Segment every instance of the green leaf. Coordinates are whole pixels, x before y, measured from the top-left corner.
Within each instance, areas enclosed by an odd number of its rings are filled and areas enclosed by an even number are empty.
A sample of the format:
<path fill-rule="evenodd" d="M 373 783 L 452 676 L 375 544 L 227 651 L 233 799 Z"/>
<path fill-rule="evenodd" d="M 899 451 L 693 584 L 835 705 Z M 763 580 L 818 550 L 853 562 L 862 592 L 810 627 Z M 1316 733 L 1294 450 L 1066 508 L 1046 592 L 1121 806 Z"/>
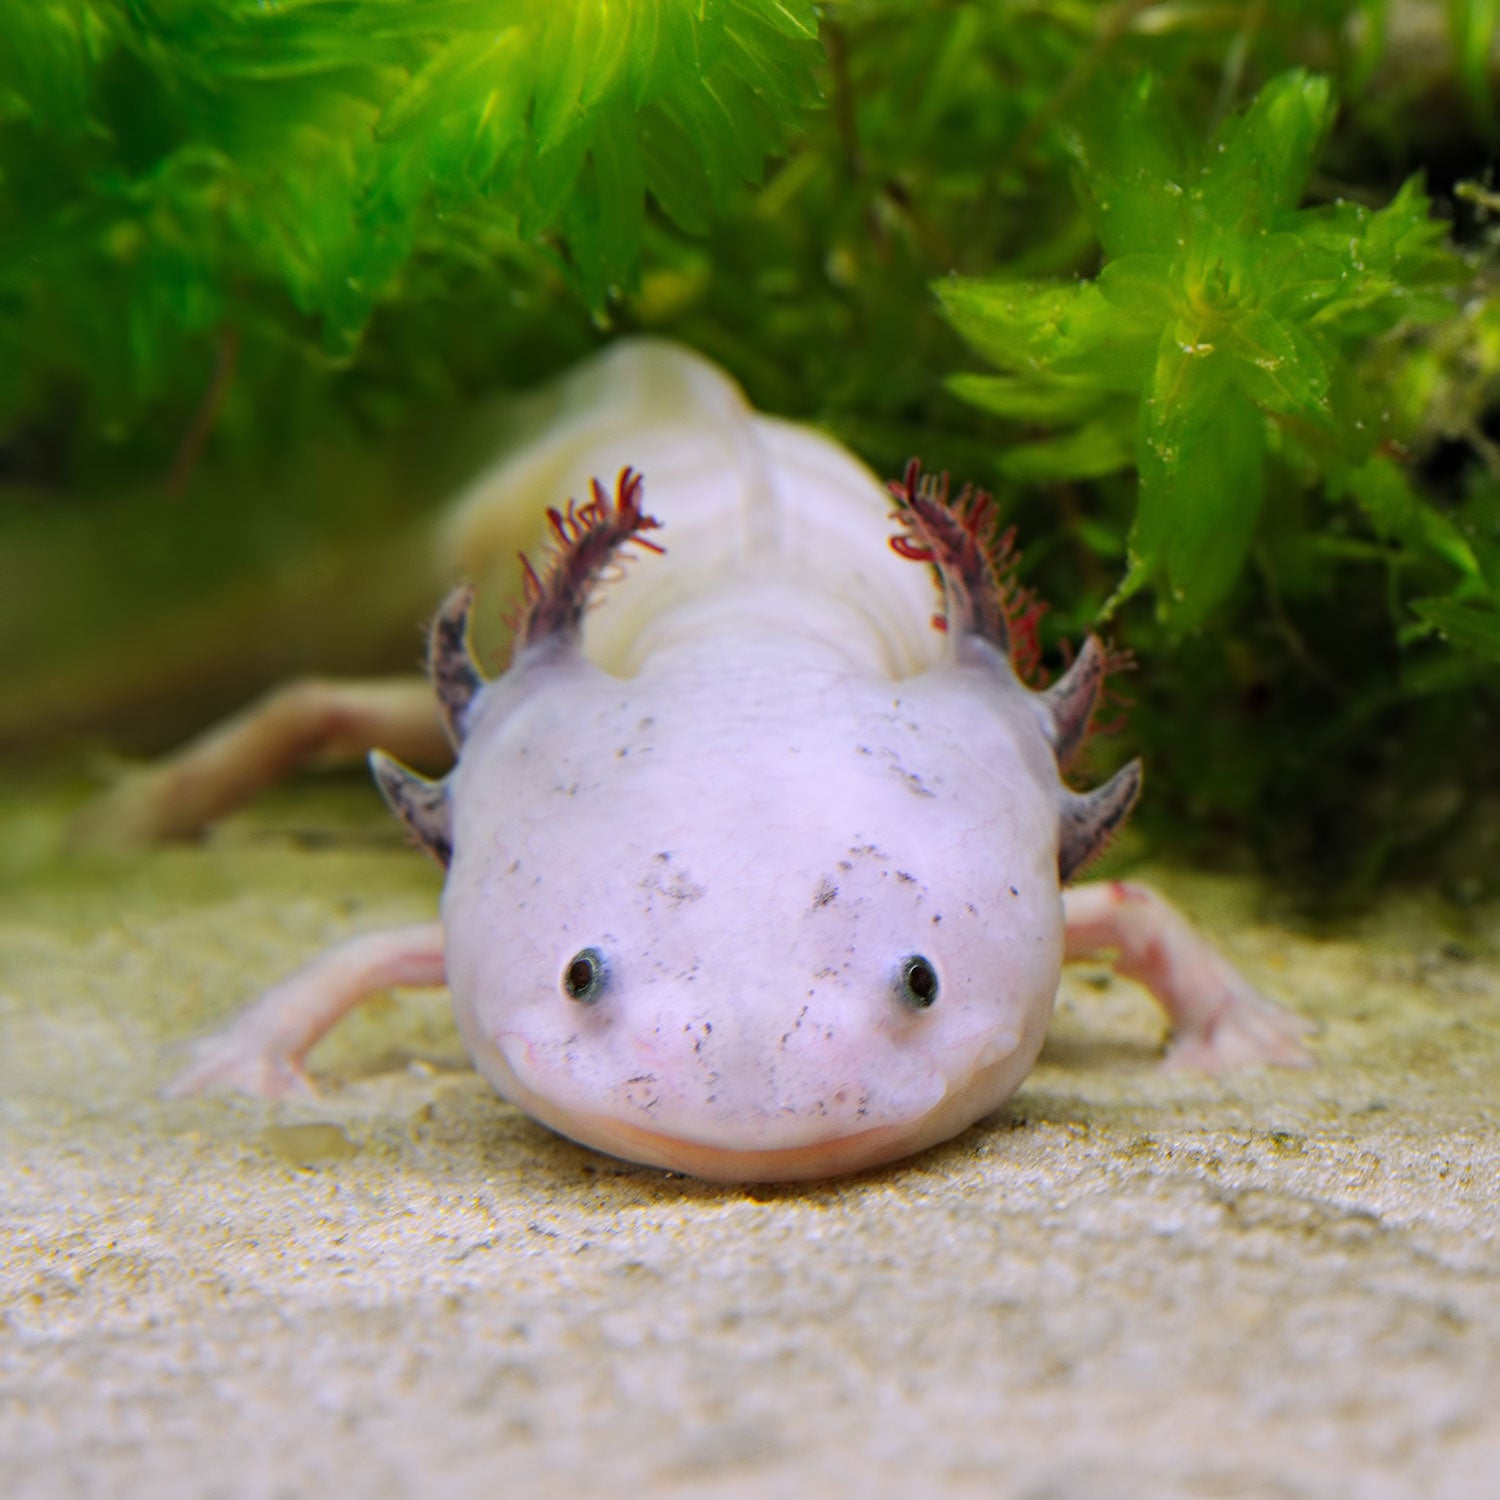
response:
<path fill-rule="evenodd" d="M 999 367 L 1024 374 L 1032 381 L 1051 385 L 1082 380 L 1102 390 L 1135 390 L 1150 367 L 1159 331 L 1148 311 L 1143 315 L 1110 305 L 1096 284 L 950 280 L 935 287 L 950 319 L 978 349 Z"/>
<path fill-rule="evenodd" d="M 653 24 L 641 25 L 643 11 L 654 22 L 656 8 L 652 0 L 614 0 L 610 4 L 568 3 L 564 0 L 536 12 L 542 24 L 531 29 L 536 85 L 531 127 L 539 156 L 555 148 L 568 134 L 591 124 L 589 117 L 622 89 L 628 62 L 634 57 L 634 90 L 640 103 L 652 92 L 656 29 Z"/>
<path fill-rule="evenodd" d="M 1448 0 L 1447 6 L 1450 30 L 1458 64 L 1458 70 L 1476 120 L 1487 134 L 1493 135 L 1495 127 L 1494 101 L 1491 86 L 1491 61 L 1497 24 L 1500 20 L 1500 0 Z"/>
<path fill-rule="evenodd" d="M 1295 321 L 1278 317 L 1266 308 L 1254 308 L 1235 321 L 1226 342 L 1239 388 L 1263 410 L 1323 424 L 1329 420 L 1328 402 L 1330 381 L 1325 355 L 1314 336 Z"/>
<path fill-rule="evenodd" d="M 1268 82 L 1244 114 L 1225 127 L 1194 191 L 1206 214 L 1220 226 L 1233 226 L 1241 232 L 1271 224 L 1278 215 L 1298 205 L 1335 114 L 1330 80 L 1295 69 Z"/>
<path fill-rule="evenodd" d="M 1181 289 L 1176 255 L 1156 252 L 1126 253 L 1108 261 L 1100 270 L 1096 283 L 1102 296 L 1111 306 L 1138 326 L 1160 326 L 1161 320 L 1174 315 L 1179 305 Z"/>
<path fill-rule="evenodd" d="M 85 135 L 99 128 L 90 97 L 94 70 L 117 47 L 120 17 L 110 9 L 80 0 L 51 0 L 28 5 L 27 24 L 10 24 L 0 47 L 0 122 L 20 121 L 67 136 Z"/>
<path fill-rule="evenodd" d="M 1081 420 L 1090 416 L 1109 397 L 1087 378 L 1056 379 L 1043 383 L 1034 378 L 1003 375 L 961 374 L 947 378 L 947 387 L 962 398 L 981 408 L 1015 420 L 1030 423 L 1056 423 Z"/>
<path fill-rule="evenodd" d="M 1044 349 L 1060 340 L 1060 330 L 1083 291 L 1082 285 L 1045 282 L 1021 282 L 1004 279 L 951 279 L 935 284 L 934 289 L 948 317 L 978 351 L 1001 368 L 1034 363 L 1032 349 Z"/>
<path fill-rule="evenodd" d="M 1456 647 L 1500 665 L 1500 610 L 1490 605 L 1473 603 L 1453 598 L 1424 598 L 1411 601 L 1411 608 L 1423 621 Z"/>
<path fill-rule="evenodd" d="M 1338 492 L 1347 493 L 1368 516 L 1378 536 L 1397 541 L 1419 555 L 1434 555 L 1441 558 L 1464 578 L 1482 583 L 1484 575 L 1472 547 L 1454 523 L 1420 496 L 1405 473 L 1387 457 L 1377 454 L 1355 469 L 1333 471 L 1333 482 Z"/>
<path fill-rule="evenodd" d="M 1015 480 L 1038 481 L 1100 477 L 1117 472 L 1132 461 L 1134 448 L 1133 434 L 1127 412 L 1125 421 L 1106 419 L 1091 421 L 1061 436 L 1043 441 L 1020 444 L 1007 449 L 996 462 L 1001 473 Z"/>
<path fill-rule="evenodd" d="M 1356 50 L 1348 80 L 1351 87 L 1357 90 L 1363 90 L 1377 70 L 1386 51 L 1388 37 L 1391 0 L 1360 0 L 1356 7 L 1359 19 Z M 1348 18 L 1344 18 L 1345 30 L 1349 31 Z"/>
<path fill-rule="evenodd" d="M 644 170 L 637 134 L 630 128 L 627 106 L 622 102 L 615 108 L 619 118 L 611 125 L 607 120 L 596 138 L 591 154 L 600 236 L 604 250 L 601 256 L 608 272 L 618 279 L 632 276 L 636 257 L 622 248 L 639 246 L 643 232 L 645 203 Z"/>
<path fill-rule="evenodd" d="M 1225 596 L 1238 574 L 1248 552 L 1262 498 L 1265 448 L 1264 420 L 1252 403 L 1238 392 L 1223 390 L 1217 381 L 1183 373 L 1188 356 L 1165 359 L 1160 382 L 1176 387 L 1172 400 L 1162 399 L 1147 408 L 1137 446 L 1140 493 L 1139 508 L 1129 544 L 1132 564 L 1128 593 L 1149 579 L 1157 584 L 1161 613 L 1179 630 L 1195 624 Z"/>
<path fill-rule="evenodd" d="M 1068 139 L 1080 170 L 1082 190 L 1101 245 L 1109 257 L 1135 253 L 1170 252 L 1176 244 L 1186 207 L 1185 194 L 1192 172 L 1192 152 L 1188 136 L 1160 81 L 1147 73 L 1119 92 L 1107 89 L 1092 92 L 1081 109 L 1079 127 Z"/>

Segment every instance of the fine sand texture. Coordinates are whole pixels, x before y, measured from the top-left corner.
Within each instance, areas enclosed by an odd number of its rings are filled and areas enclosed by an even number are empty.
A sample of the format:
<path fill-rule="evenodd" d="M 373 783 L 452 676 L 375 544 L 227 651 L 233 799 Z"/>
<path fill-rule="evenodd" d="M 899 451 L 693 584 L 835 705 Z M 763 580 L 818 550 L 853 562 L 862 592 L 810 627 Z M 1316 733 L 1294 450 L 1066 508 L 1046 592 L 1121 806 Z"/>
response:
<path fill-rule="evenodd" d="M 1477 1498 L 1500 1493 L 1500 931 L 1496 913 L 1406 894 L 1333 931 L 1295 924 L 1276 895 L 1245 881 L 1145 869 L 1261 983 L 1318 1022 L 1316 1068 L 1208 1078 L 1161 1069 L 1162 1020 L 1141 992 L 1094 967 L 1068 975 L 1043 1061 L 1008 1112 L 907 1163 L 828 1184 L 721 1188 L 614 1161 L 559 1139 L 499 1100 L 467 1067 L 441 993 L 406 994 L 367 1006 L 313 1055 L 321 1096 L 292 1103 L 158 1099 L 178 1044 L 333 939 L 434 912 L 439 880 L 357 781 L 326 780 L 274 797 L 196 846 L 109 860 L 60 853 L 65 796 L 38 789 L 0 812 L 0 1492 L 9 1497 L 666 1496 L 1340 1497 Z"/>

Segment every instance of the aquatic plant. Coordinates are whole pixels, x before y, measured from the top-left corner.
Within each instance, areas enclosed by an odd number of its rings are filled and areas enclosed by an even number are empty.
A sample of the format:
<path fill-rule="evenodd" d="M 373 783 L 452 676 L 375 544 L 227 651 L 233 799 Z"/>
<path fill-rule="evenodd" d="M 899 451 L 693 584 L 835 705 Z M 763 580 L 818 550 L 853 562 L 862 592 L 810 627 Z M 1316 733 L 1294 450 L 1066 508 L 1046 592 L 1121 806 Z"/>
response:
<path fill-rule="evenodd" d="M 846 0 L 817 9 L 801 0 L 280 0 L 39 0 L 0 16 L 0 471 L 26 487 L 26 518 L 127 538 L 99 589 L 156 608 L 167 558 L 253 557 L 306 544 L 303 523 L 266 542 L 266 516 L 352 517 L 350 498 L 277 487 L 254 510 L 202 502 L 329 436 L 372 440 L 497 386 L 524 388 L 605 337 L 646 328 L 686 339 L 731 368 L 760 405 L 823 423 L 891 476 L 912 456 L 993 488 L 1023 536 L 1025 578 L 1050 600 L 1049 642 L 1101 619 L 1144 662 L 1126 735 L 1153 771 L 1142 826 L 1151 838 L 1203 854 L 1248 847 L 1314 892 L 1356 895 L 1385 871 L 1436 868 L 1456 892 L 1483 890 L 1500 864 L 1500 453 L 1491 430 L 1500 347 L 1491 193 L 1493 5 L 1205 0 Z M 59 664 L 30 647 L 7 723 L 47 727 L 27 684 Z M 163 496 L 142 526 L 139 486 Z M 110 496 L 134 487 L 129 525 Z"/>

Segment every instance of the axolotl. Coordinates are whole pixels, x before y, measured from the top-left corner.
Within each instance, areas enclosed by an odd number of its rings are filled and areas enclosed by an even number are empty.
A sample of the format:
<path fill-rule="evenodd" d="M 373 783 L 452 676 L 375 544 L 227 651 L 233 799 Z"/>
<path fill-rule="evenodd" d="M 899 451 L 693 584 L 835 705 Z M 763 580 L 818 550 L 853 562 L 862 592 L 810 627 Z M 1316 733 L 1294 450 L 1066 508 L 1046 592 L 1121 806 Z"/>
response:
<path fill-rule="evenodd" d="M 443 779 L 429 780 L 376 750 L 372 770 L 391 807 L 446 871 L 439 921 L 352 938 L 268 991 L 200 1047 L 177 1092 L 222 1084 L 272 1096 L 307 1087 L 304 1054 L 353 1005 L 390 985 L 447 985 L 472 1060 L 503 1097 L 565 1136 L 619 1157 L 720 1181 L 818 1178 L 889 1162 L 941 1142 L 1000 1108 L 1026 1077 L 1043 1045 L 1064 960 L 1105 954 L 1158 997 L 1175 1028 L 1170 1058 L 1207 1068 L 1305 1061 L 1300 1020 L 1261 994 L 1148 886 L 1116 882 L 1062 889 L 1122 824 L 1142 784 L 1135 761 L 1093 791 L 1070 790 L 1061 775 L 1088 730 L 1109 656 L 1092 636 L 1052 687 L 1034 692 L 1013 668 L 1009 585 L 989 543 L 987 497 L 908 474 L 889 489 L 830 437 L 753 411 L 724 372 L 678 346 L 642 341 L 617 344 L 563 382 L 541 429 L 459 500 L 449 528 L 476 543 L 500 506 L 550 508 L 551 560 L 530 567 L 509 669 L 487 681 L 469 645 L 473 590 L 457 587 L 431 624 L 428 674 L 457 762 Z"/>

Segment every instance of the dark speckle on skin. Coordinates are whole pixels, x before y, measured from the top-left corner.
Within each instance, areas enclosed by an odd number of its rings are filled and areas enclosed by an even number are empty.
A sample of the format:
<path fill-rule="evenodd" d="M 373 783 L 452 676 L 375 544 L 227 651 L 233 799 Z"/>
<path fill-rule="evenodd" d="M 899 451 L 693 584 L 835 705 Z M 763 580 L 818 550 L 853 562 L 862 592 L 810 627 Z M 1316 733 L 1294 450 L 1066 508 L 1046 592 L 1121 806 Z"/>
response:
<path fill-rule="evenodd" d="M 654 727 L 655 721 L 654 716 L 645 716 L 638 721 L 637 730 L 644 732 Z"/>
<path fill-rule="evenodd" d="M 888 749 L 887 754 L 890 759 L 892 772 L 901 779 L 903 783 L 912 794 L 921 798 L 934 798 L 936 794 L 924 782 L 920 775 L 905 768 L 896 754 Z"/>
<path fill-rule="evenodd" d="M 1009 888 L 1010 894 L 1014 897 L 1018 897 L 1019 893 L 1016 887 L 1012 885 Z"/>
<path fill-rule="evenodd" d="M 813 899 L 813 909 L 819 909 L 825 907 L 834 901 L 838 895 L 838 887 L 829 880 L 825 878 L 818 887 Z"/>
<path fill-rule="evenodd" d="M 913 885 L 916 881 L 916 877 L 905 871 L 899 869 L 894 872 L 900 882 Z"/>
<path fill-rule="evenodd" d="M 657 868 L 649 868 L 639 885 L 642 890 L 664 896 L 675 906 L 700 899 L 707 894 L 706 887 L 694 881 L 686 870 L 665 872 Z M 670 855 L 659 853 L 653 857 L 653 865 L 658 866 L 670 860 Z"/>
<path fill-rule="evenodd" d="M 838 863 L 838 868 L 845 873 L 851 872 L 853 868 L 852 863 L 846 860 L 840 860 Z"/>

